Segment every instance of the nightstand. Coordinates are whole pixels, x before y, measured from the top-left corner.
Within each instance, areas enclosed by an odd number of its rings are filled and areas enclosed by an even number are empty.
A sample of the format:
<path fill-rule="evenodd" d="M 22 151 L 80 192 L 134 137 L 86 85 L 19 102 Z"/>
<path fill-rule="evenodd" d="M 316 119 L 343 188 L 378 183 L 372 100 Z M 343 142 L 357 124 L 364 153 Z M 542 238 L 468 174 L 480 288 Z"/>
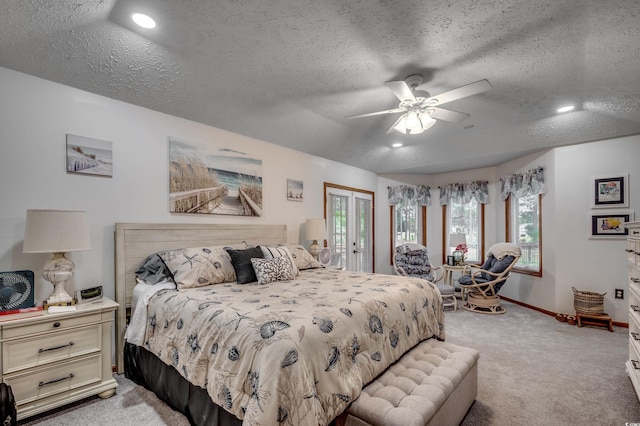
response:
<path fill-rule="evenodd" d="M 107 398 L 115 394 L 117 383 L 113 377 L 111 357 L 111 332 L 117 303 L 107 298 L 96 301 L 78 305 L 75 311 L 59 313 L 49 313 L 45 311 L 0 316 L 0 341 L 2 357 L 0 379 L 11 387 L 16 400 L 18 420 L 94 395 Z"/>

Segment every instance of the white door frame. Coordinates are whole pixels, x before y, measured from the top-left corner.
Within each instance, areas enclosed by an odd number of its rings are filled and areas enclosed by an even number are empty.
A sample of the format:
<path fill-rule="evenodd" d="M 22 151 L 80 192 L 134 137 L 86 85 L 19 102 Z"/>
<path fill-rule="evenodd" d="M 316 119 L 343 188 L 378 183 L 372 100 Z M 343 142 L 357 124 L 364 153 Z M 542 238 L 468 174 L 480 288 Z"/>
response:
<path fill-rule="evenodd" d="M 346 269 L 355 271 L 364 269 L 367 272 L 375 272 L 375 267 L 374 208 L 374 192 L 325 182 L 324 186 L 325 202 L 325 216 L 328 228 L 328 246 L 335 252 L 335 241 L 333 241 L 334 231 L 331 221 L 330 203 L 332 194 L 334 196 L 345 197 L 347 203 L 346 234 L 345 246 L 341 252 L 343 255 L 343 262 L 342 266 Z M 358 231 L 356 217 L 356 200 L 362 200 L 369 201 L 371 205 L 368 231 L 368 235 L 358 240 Z M 369 254 L 363 265 L 359 264 L 364 252 Z M 359 247 L 359 243 L 363 240 L 368 243 L 368 247 Z"/>

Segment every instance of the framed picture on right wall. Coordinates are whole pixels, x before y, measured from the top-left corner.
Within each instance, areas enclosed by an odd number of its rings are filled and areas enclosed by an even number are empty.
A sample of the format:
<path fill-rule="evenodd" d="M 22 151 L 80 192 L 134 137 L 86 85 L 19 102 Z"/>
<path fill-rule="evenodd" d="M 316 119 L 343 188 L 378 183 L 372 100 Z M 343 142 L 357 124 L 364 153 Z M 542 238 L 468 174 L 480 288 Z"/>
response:
<path fill-rule="evenodd" d="M 613 174 L 606 176 L 595 176 L 591 178 L 591 186 L 590 190 L 592 199 L 592 208 L 616 208 L 618 207 L 625 208 L 629 207 L 629 202 L 628 173 L 622 173 L 620 174 Z"/>
<path fill-rule="evenodd" d="M 595 239 L 624 238 L 628 235 L 628 229 L 622 224 L 634 220 L 634 211 L 623 211 L 621 212 L 614 212 L 590 213 L 590 238 Z"/>

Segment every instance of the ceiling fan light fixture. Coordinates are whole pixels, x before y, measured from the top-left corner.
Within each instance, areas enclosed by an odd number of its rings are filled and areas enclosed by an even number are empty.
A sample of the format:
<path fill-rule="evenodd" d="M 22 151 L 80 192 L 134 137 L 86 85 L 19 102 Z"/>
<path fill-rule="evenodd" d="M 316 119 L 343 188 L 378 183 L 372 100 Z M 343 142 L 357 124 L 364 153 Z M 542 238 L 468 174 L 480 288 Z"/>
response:
<path fill-rule="evenodd" d="M 436 120 L 431 117 L 428 112 L 408 111 L 398 122 L 394 127 L 395 130 L 403 134 L 419 134 L 430 128 L 435 124 Z"/>

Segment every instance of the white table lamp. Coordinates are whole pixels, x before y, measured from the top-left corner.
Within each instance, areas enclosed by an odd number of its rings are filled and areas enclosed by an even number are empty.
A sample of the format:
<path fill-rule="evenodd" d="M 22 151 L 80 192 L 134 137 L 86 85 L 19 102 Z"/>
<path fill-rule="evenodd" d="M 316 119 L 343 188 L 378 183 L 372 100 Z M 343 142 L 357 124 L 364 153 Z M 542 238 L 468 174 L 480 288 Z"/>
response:
<path fill-rule="evenodd" d="M 324 218 L 311 218 L 313 219 L 306 219 L 305 234 L 307 240 L 313 240 L 313 241 L 309 248 L 309 252 L 313 257 L 317 259 L 322 247 L 318 242 L 318 240 L 325 240 L 327 236 L 325 220 Z"/>
<path fill-rule="evenodd" d="M 89 230 L 86 212 L 75 210 L 27 210 L 23 253 L 53 253 L 53 257 L 44 264 L 43 271 L 43 277 L 54 285 L 54 291 L 47 300 L 47 305 L 57 305 L 72 302 L 72 298 L 64 289 L 65 284 L 73 275 L 75 267 L 74 263 L 65 257 L 66 252 L 85 250 L 90 249 Z"/>

